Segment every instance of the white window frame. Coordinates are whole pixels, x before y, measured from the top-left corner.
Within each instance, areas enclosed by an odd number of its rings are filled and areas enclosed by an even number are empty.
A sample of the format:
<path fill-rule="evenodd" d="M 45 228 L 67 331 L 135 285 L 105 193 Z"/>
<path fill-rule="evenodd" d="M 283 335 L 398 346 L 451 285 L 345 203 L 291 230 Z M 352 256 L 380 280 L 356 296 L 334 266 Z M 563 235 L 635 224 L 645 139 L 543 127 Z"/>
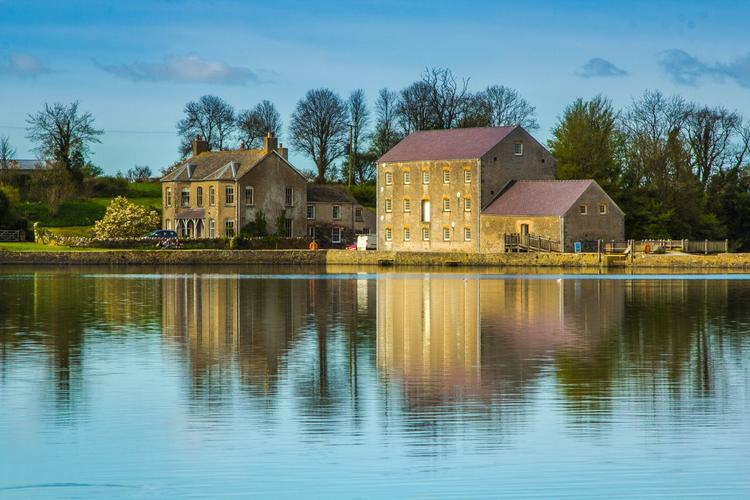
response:
<path fill-rule="evenodd" d="M 599 204 L 599 215 L 607 215 L 608 211 L 608 204 L 604 202 L 603 202 Z"/>
<path fill-rule="evenodd" d="M 409 171 L 404 171 L 403 174 L 403 184 L 406 185 L 410 185 L 411 183 L 411 172 Z"/>
<path fill-rule="evenodd" d="M 290 207 L 294 206 L 294 191 L 292 186 L 287 186 L 285 189 L 285 205 L 286 207 Z"/>
<path fill-rule="evenodd" d="M 313 204 L 308 204 L 306 208 L 306 219 L 309 220 L 315 220 L 316 218 L 316 206 Z"/>
<path fill-rule="evenodd" d="M 429 200 L 422 200 L 421 205 L 421 218 L 422 222 L 427 223 L 431 223 L 431 205 Z"/>
<path fill-rule="evenodd" d="M 331 231 L 331 242 L 334 243 L 341 243 L 342 239 L 341 238 L 342 228 L 338 227 L 333 227 Z"/>
<path fill-rule="evenodd" d="M 450 241 L 451 239 L 451 231 L 450 227 L 443 227 L 443 241 Z"/>
<path fill-rule="evenodd" d="M 471 212 L 472 208 L 472 202 L 471 198 L 466 197 L 465 199 L 464 197 L 464 211 L 467 212 Z"/>
<path fill-rule="evenodd" d="M 423 227 L 422 230 L 422 241 L 430 241 L 430 235 L 429 228 Z"/>
<path fill-rule="evenodd" d="M 197 187 L 196 188 L 196 206 L 199 207 L 203 207 L 203 187 L 199 186 Z"/>
<path fill-rule="evenodd" d="M 333 205 L 332 208 L 332 219 L 335 220 L 341 220 L 342 216 L 341 205 Z"/>
<path fill-rule="evenodd" d="M 388 185 L 392 185 L 393 183 L 393 173 L 394 172 L 388 171 L 384 173 L 385 180 L 385 184 Z"/>
<path fill-rule="evenodd" d="M 523 156 L 524 152 L 524 146 L 522 142 L 515 142 L 513 148 L 513 152 L 514 156 Z"/>
<path fill-rule="evenodd" d="M 451 210 L 450 198 L 446 198 L 443 198 L 442 208 L 443 212 L 450 212 Z"/>
<path fill-rule="evenodd" d="M 363 220 L 363 208 L 361 207 L 355 207 L 354 212 L 355 210 L 354 219 L 355 217 L 355 222 L 362 222 Z"/>
<path fill-rule="evenodd" d="M 472 172 L 469 170 L 464 170 L 464 182 L 467 183 L 471 183 Z"/>
<path fill-rule="evenodd" d="M 230 238 L 234 237 L 236 233 L 235 232 L 235 228 L 234 219 L 225 219 L 224 224 L 224 233 L 225 237 Z M 228 234 L 228 230 L 231 229 L 232 234 L 230 235 Z"/>
<path fill-rule="evenodd" d="M 403 212 L 406 213 L 411 213 L 411 199 L 409 198 L 404 198 L 403 201 Z"/>
<path fill-rule="evenodd" d="M 214 239 L 215 237 L 215 220 L 213 219 L 209 219 L 209 238 Z"/>
<path fill-rule="evenodd" d="M 403 241 L 410 241 L 410 228 L 408 227 L 404 227 L 403 230 Z"/>
<path fill-rule="evenodd" d="M 588 215 L 588 205 L 586 204 L 582 204 L 580 205 L 579 206 L 579 214 L 582 215 Z"/>
<path fill-rule="evenodd" d="M 386 213 L 391 213 L 392 211 L 392 199 L 390 198 L 386 198 L 384 201 L 384 209 Z"/>
<path fill-rule="evenodd" d="M 392 228 L 390 227 L 386 227 L 385 230 L 385 240 L 388 241 L 392 241 Z"/>
<path fill-rule="evenodd" d="M 422 184 L 426 184 L 425 185 L 430 183 L 430 172 L 427 170 L 421 172 L 422 182 Z"/>
<path fill-rule="evenodd" d="M 254 206 L 255 204 L 254 193 L 254 186 L 249 185 L 245 187 L 245 202 L 246 206 Z"/>
<path fill-rule="evenodd" d="M 471 241 L 471 228 L 467 227 L 464 227 L 464 241 Z"/>
<path fill-rule="evenodd" d="M 166 188 L 166 199 L 165 201 L 166 207 L 171 207 L 172 205 L 172 188 Z"/>
<path fill-rule="evenodd" d="M 232 185 L 225 185 L 225 205 L 234 205 L 235 203 L 235 199 L 234 186 Z"/>
<path fill-rule="evenodd" d="M 180 203 L 180 207 L 190 207 L 190 189 L 188 188 L 183 188 L 180 193 L 181 194 Z"/>
<path fill-rule="evenodd" d="M 212 206 L 216 206 L 216 193 L 215 186 L 209 186 L 209 205 Z"/>
<path fill-rule="evenodd" d="M 447 170 L 443 170 L 443 183 L 445 184 L 449 184 L 450 182 L 450 171 L 446 169 Z"/>

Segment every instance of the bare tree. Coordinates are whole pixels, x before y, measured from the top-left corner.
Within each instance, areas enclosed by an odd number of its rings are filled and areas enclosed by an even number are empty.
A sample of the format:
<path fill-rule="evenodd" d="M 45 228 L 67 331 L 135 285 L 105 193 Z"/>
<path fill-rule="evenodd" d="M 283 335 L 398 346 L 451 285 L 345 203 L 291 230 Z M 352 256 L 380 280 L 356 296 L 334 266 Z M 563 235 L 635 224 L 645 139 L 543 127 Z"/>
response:
<path fill-rule="evenodd" d="M 401 91 L 397 111 L 398 119 L 403 136 L 416 131 L 433 129 L 429 100 L 430 98 L 430 89 L 428 85 L 421 81 L 413 83 Z"/>
<path fill-rule="evenodd" d="M 80 187 L 83 180 L 83 174 L 82 170 L 91 144 L 100 142 L 99 137 L 104 132 L 93 127 L 94 117 L 89 113 L 79 113 L 79 103 L 76 101 L 68 105 L 57 103 L 50 105 L 45 103 L 43 110 L 35 114 L 30 114 L 27 118 L 27 138 L 36 144 L 35 150 L 41 158 L 55 162 L 67 170 L 76 186 Z"/>
<path fill-rule="evenodd" d="M 146 166 L 140 166 L 136 165 L 133 169 L 128 169 L 126 176 L 129 182 L 144 182 L 148 181 L 152 174 L 150 167 Z"/>
<path fill-rule="evenodd" d="M 192 101 L 186 104 L 184 109 L 185 117 L 177 123 L 177 130 L 182 139 L 179 153 L 184 157 L 190 153 L 192 148 L 192 142 L 196 135 L 201 135 L 208 144 L 209 150 L 222 150 L 226 148 L 236 127 L 235 114 L 232 106 L 219 97 L 211 95 L 204 95 L 197 101 Z"/>
<path fill-rule="evenodd" d="M 536 108 L 527 101 L 514 89 L 500 85 L 494 85 L 486 88 L 480 95 L 490 113 L 489 125 L 494 127 L 519 125 L 530 131 L 540 128 L 535 117 Z"/>
<path fill-rule="evenodd" d="M 349 181 L 350 185 L 354 174 L 360 183 L 365 182 L 366 173 L 364 171 L 364 159 L 360 154 L 360 143 L 364 140 L 366 140 L 370 114 L 366 101 L 365 94 L 362 89 L 355 89 L 350 95 L 347 103 L 349 118 L 349 124 L 351 128 L 351 158 L 352 164 L 349 170 Z"/>
<path fill-rule="evenodd" d="M 465 98 L 461 115 L 456 128 L 481 127 L 489 127 L 493 125 L 493 111 L 490 103 L 483 92 L 480 92 L 472 94 L 468 94 Z"/>
<path fill-rule="evenodd" d="M 428 88 L 428 103 L 431 121 L 430 128 L 435 129 L 449 129 L 457 126 L 467 96 L 468 78 L 458 82 L 450 69 L 443 68 L 427 68 L 423 74 L 422 81 Z"/>
<path fill-rule="evenodd" d="M 379 91 L 375 106 L 376 120 L 375 129 L 371 144 L 371 148 L 376 158 L 379 158 L 399 142 L 401 135 L 397 132 L 398 94 L 385 88 Z"/>
<path fill-rule="evenodd" d="M 335 159 L 340 157 L 346 152 L 348 127 L 346 106 L 341 97 L 328 88 L 322 88 L 308 91 L 304 98 L 299 101 L 291 118 L 290 132 L 292 145 L 295 149 L 304 153 L 311 157 L 316 164 L 317 172 L 316 182 L 325 183 L 330 166 Z"/>
<path fill-rule="evenodd" d="M 11 145 L 9 137 L 5 136 L 0 136 L 0 169 L 6 169 L 10 168 L 10 162 L 15 159 L 16 151 Z"/>
<path fill-rule="evenodd" d="M 691 157 L 694 174 L 699 178 L 705 190 L 711 177 L 715 173 L 723 173 L 726 169 L 732 167 L 728 163 L 732 161 L 736 152 L 733 142 L 739 131 L 742 123 L 740 116 L 721 107 L 711 108 L 705 106 L 691 108 L 687 114 L 685 130 L 691 151 Z"/>
<path fill-rule="evenodd" d="M 35 170 L 32 175 L 30 186 L 30 194 L 35 199 L 46 203 L 50 214 L 55 217 L 58 213 L 60 204 L 65 201 L 75 196 L 76 190 L 71 174 L 68 170 L 62 163 L 53 161 L 47 164 L 46 168 L 40 168 Z"/>
<path fill-rule="evenodd" d="M 250 110 L 246 110 L 239 113 L 237 117 L 237 128 L 241 139 L 247 147 L 252 148 L 262 147 L 263 139 L 268 132 L 272 132 L 277 138 L 281 135 L 282 129 L 282 121 L 279 113 L 273 103 L 267 100 L 263 100 Z"/>

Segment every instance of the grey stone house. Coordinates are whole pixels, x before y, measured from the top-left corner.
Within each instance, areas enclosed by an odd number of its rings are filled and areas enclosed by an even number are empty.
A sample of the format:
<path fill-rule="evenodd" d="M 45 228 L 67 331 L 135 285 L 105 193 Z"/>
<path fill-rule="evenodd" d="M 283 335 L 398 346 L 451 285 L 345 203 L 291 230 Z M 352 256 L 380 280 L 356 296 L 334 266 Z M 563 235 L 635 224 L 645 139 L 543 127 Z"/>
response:
<path fill-rule="evenodd" d="M 369 234 L 375 231 L 376 221 L 374 211 L 359 204 L 355 198 L 342 186 L 314 184 L 308 184 L 306 213 L 308 236 L 325 246 L 344 246 L 354 243 L 356 234 Z"/>

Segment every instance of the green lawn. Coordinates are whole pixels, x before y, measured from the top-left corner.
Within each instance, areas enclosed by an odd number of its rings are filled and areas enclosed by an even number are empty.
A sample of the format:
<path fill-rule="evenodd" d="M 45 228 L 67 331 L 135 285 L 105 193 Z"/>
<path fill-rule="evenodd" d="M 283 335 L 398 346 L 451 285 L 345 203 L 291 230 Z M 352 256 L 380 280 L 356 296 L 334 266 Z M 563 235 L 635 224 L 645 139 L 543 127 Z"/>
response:
<path fill-rule="evenodd" d="M 38 222 L 44 227 L 69 227 L 92 226 L 94 222 L 102 218 L 112 198 L 104 197 L 98 197 L 66 201 L 61 204 L 57 216 L 52 216 L 49 212 L 47 205 L 41 202 L 23 202 L 17 208 L 19 213 L 33 223 Z M 143 196 L 128 198 L 132 202 L 138 205 L 161 211 L 161 198 L 159 190 L 159 197 Z"/>
<path fill-rule="evenodd" d="M 132 183 L 128 185 L 128 198 L 157 198 L 161 199 L 162 194 L 161 187 L 161 183 L 158 182 L 154 183 Z"/>
<path fill-rule="evenodd" d="M 83 252 L 88 251 L 106 251 L 106 250 L 94 248 L 77 248 L 52 245 L 46 245 L 30 242 L 24 242 L 8 243 L 2 242 L 0 245 L 0 251 L 27 252 L 48 252 L 71 251 L 79 251 Z"/>

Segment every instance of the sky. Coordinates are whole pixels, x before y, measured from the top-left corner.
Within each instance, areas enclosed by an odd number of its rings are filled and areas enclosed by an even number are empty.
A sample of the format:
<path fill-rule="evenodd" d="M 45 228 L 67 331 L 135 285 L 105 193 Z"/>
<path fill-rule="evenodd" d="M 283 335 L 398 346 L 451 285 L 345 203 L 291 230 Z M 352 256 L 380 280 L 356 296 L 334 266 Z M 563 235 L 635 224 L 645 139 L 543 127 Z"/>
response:
<path fill-rule="evenodd" d="M 446 67 L 469 80 L 470 91 L 498 83 L 515 88 L 536 107 L 540 129 L 534 134 L 545 143 L 566 106 L 577 98 L 604 94 L 622 108 L 647 89 L 657 89 L 711 106 L 720 105 L 750 117 L 750 39 L 747 35 L 750 1 L 641 0 L 435 1 L 382 0 L 378 1 L 314 1 L 132 0 L 115 2 L 80 0 L 0 0 L 0 135 L 8 135 L 20 158 L 34 158 L 33 145 L 25 137 L 26 118 L 47 103 L 80 101 L 80 109 L 91 113 L 104 134 L 92 150 L 92 161 L 111 174 L 144 164 L 156 172 L 178 160 L 179 139 L 174 128 L 186 103 L 208 93 L 221 97 L 238 109 L 247 109 L 266 98 L 276 104 L 286 125 L 297 101 L 311 88 L 330 87 L 345 98 L 355 87 L 364 89 L 371 103 L 382 86 L 397 91 L 417 79 L 426 67 Z M 290 160 L 301 169 L 311 169 L 313 161 L 293 151 Z"/>

